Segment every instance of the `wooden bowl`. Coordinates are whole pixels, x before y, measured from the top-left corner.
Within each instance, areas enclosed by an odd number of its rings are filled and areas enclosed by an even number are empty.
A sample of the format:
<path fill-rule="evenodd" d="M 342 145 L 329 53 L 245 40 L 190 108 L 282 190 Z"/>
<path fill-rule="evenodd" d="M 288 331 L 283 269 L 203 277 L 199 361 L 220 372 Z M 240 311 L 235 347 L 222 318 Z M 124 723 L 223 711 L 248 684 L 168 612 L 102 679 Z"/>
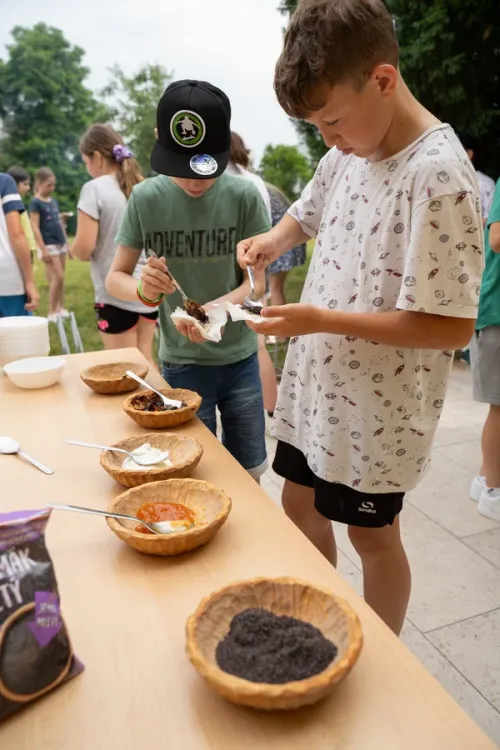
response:
<path fill-rule="evenodd" d="M 136 395 L 129 396 L 123 403 L 123 408 L 126 414 L 135 422 L 140 426 L 149 429 L 162 429 L 176 427 L 188 421 L 194 417 L 200 406 L 202 401 L 201 397 L 195 392 L 183 389 L 159 389 L 160 392 L 169 398 L 181 401 L 187 404 L 186 407 L 171 411 L 159 412 L 149 412 L 136 409 L 132 406 L 132 402 Z M 140 395 L 154 395 L 153 391 L 143 390 Z"/>
<path fill-rule="evenodd" d="M 134 380 L 125 375 L 127 370 L 131 370 L 141 378 L 145 378 L 148 372 L 147 366 L 132 362 L 119 362 L 114 363 L 98 365 L 86 369 L 81 372 L 80 377 L 85 384 L 94 391 L 101 394 L 114 394 L 130 392 L 138 388 L 139 384 Z"/>
<path fill-rule="evenodd" d="M 275 579 L 259 578 L 233 583 L 203 599 L 197 609 L 187 622 L 186 628 L 188 657 L 200 674 L 219 694 L 233 703 L 265 710 L 288 710 L 315 703 L 328 695 L 335 684 L 341 681 L 349 672 L 357 661 L 363 642 L 361 627 L 357 616 L 347 603 L 327 590 L 291 577 L 284 577 Z M 278 615 L 286 615 L 309 622 L 316 627 L 337 646 L 338 652 L 333 662 L 321 673 L 303 680 L 280 684 L 255 683 L 224 672 L 217 665 L 215 658 L 216 647 L 229 631 L 230 624 L 234 616 L 247 608 L 264 608 Z"/>
<path fill-rule="evenodd" d="M 192 479 L 172 479 L 147 484 L 131 489 L 117 497 L 111 506 L 111 510 L 135 515 L 141 503 L 169 501 L 184 504 L 194 511 L 197 519 L 193 528 L 162 536 L 140 533 L 135 530 L 136 523 L 111 518 L 107 519 L 108 525 L 119 538 L 134 549 L 142 553 L 155 555 L 168 556 L 183 554 L 209 542 L 225 522 L 231 509 L 231 500 L 223 491 L 206 482 Z"/>
<path fill-rule="evenodd" d="M 110 451 L 102 451 L 100 458 L 100 464 L 120 485 L 130 488 L 170 478 L 182 478 L 190 476 L 198 464 L 203 454 L 203 447 L 195 438 L 168 433 L 154 433 L 132 437 L 116 443 L 112 446 L 132 451 L 145 443 L 149 443 L 154 447 L 164 451 L 169 451 L 169 458 L 173 465 L 169 468 L 145 467 L 141 470 L 124 469 L 122 465 L 125 458 L 123 454 Z"/>

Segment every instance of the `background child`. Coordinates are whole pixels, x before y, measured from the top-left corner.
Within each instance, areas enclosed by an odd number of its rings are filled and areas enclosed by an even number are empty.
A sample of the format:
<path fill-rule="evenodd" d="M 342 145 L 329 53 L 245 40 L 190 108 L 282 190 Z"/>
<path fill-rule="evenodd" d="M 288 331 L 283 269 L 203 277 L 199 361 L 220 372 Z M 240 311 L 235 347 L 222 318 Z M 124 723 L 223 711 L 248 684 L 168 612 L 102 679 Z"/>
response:
<path fill-rule="evenodd" d="M 8 174 L 15 180 L 19 194 L 23 200 L 31 188 L 31 181 L 29 173 L 21 167 L 13 166 L 8 170 Z M 27 211 L 23 211 L 20 216 L 21 225 L 30 250 L 32 264 L 34 261 L 36 250 L 36 243 L 29 215 Z"/>
<path fill-rule="evenodd" d="M 171 386 L 188 388 L 199 393 L 203 399 L 198 415 L 212 432 L 216 434 L 216 408 L 220 410 L 223 432 L 222 439 L 228 450 L 254 478 L 258 478 L 267 468 L 263 401 L 257 354 L 257 336 L 243 323 L 227 322 L 221 343 L 207 342 L 192 324 L 183 321 L 176 328 L 170 316 L 181 301 L 167 272 L 166 264 L 187 295 L 208 309 L 216 303 L 227 301 L 241 304 L 249 292 L 249 284 L 236 259 L 236 243 L 249 233 L 253 235 L 271 226 L 263 201 L 252 182 L 224 173 L 229 159 L 230 141 L 230 102 L 221 90 L 203 81 L 180 81 L 170 85 L 159 102 L 157 113 L 158 138 L 152 152 L 151 166 L 160 175 L 134 186 L 118 239 L 120 244 L 106 284 L 109 294 L 124 300 L 135 300 L 138 296 L 150 306 L 161 302 L 160 313 L 162 375 Z M 150 258 L 143 270 L 139 288 L 132 275 L 143 248 L 152 248 L 160 258 Z M 256 277 L 259 295 L 264 292 L 264 272 Z"/>
<path fill-rule="evenodd" d="M 48 167 L 43 167 L 35 172 L 35 196 L 30 203 L 29 210 L 34 233 L 40 252 L 40 256 L 45 265 L 47 278 L 49 283 L 49 320 L 54 321 L 60 316 L 66 317 L 69 313 L 63 308 L 64 286 L 64 278 L 67 249 L 67 240 L 65 228 L 60 216 L 59 205 L 56 199 L 51 197 L 56 188 L 56 179 L 54 174 Z"/>
<path fill-rule="evenodd" d="M 134 347 L 138 349 L 152 362 L 152 346 L 158 313 L 157 309 L 146 306 L 137 299 L 133 301 L 123 301 L 109 295 L 105 288 L 105 280 L 115 255 L 117 245 L 115 239 L 121 224 L 133 187 L 143 180 L 139 166 L 129 149 L 125 147 L 121 138 L 109 125 L 95 124 L 89 128 L 81 140 L 80 149 L 84 163 L 92 179 L 83 186 L 78 203 L 78 219 L 76 235 L 71 247 L 72 254 L 83 261 L 90 261 L 92 279 L 95 291 L 95 309 L 100 336 L 106 349 Z M 147 261 L 143 252 L 134 274 L 139 278 L 142 266 Z"/>
<path fill-rule="evenodd" d="M 5 317 L 27 315 L 38 307 L 39 295 L 34 283 L 28 243 L 21 224 L 21 216 L 25 212 L 25 208 L 17 189 L 14 179 L 8 174 L 0 173 L 0 318 Z"/>

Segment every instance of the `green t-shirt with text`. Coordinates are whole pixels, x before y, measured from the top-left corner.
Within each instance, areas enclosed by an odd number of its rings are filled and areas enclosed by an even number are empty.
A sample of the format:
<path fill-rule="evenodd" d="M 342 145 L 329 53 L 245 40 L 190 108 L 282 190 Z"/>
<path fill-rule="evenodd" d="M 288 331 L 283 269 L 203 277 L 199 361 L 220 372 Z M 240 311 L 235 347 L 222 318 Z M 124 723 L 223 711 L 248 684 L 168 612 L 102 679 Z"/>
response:
<path fill-rule="evenodd" d="M 191 198 L 167 177 L 162 175 L 145 180 L 134 187 L 117 239 L 118 243 L 140 250 L 152 248 L 159 257 L 164 257 L 171 272 L 187 295 L 201 304 L 206 304 L 236 289 L 243 281 L 243 273 L 236 260 L 236 245 L 243 239 L 268 231 L 270 224 L 264 203 L 257 189 L 251 182 L 239 177 L 223 174 L 205 194 L 198 198 Z M 244 322 L 227 322 L 221 343 L 206 342 L 195 345 L 178 332 L 170 317 L 175 308 L 183 305 L 179 292 L 165 296 L 159 308 L 161 337 L 160 359 L 174 364 L 226 365 L 238 362 L 248 357 L 257 350 L 257 336 Z"/>
<path fill-rule="evenodd" d="M 496 185 L 491 209 L 488 216 L 487 222 L 485 242 L 485 267 L 482 279 L 479 306 L 478 320 L 475 329 L 480 330 L 489 326 L 500 326 L 500 254 L 493 251 L 489 241 L 489 233 L 491 224 L 500 222 L 500 179 Z"/>

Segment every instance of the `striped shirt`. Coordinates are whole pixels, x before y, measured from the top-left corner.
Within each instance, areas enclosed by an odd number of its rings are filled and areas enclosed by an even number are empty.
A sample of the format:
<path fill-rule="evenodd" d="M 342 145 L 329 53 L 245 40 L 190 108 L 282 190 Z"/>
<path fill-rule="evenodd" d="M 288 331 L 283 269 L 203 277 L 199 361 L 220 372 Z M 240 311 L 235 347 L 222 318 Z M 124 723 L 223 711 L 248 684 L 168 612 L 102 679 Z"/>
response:
<path fill-rule="evenodd" d="M 11 245 L 7 228 L 6 215 L 13 211 L 23 213 L 25 209 L 14 180 L 11 176 L 0 172 L 0 296 L 12 296 L 25 294 L 24 283 L 21 271 Z"/>

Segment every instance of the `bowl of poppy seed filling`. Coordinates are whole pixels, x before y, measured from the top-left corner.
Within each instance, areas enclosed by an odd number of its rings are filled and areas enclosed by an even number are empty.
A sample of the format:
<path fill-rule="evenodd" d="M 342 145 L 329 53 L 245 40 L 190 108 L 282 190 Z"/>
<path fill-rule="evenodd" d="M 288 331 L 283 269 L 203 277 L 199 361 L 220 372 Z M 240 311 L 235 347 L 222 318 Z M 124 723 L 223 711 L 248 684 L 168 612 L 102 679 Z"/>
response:
<path fill-rule="evenodd" d="M 327 590 L 293 578 L 260 578 L 231 584 L 204 599 L 189 619 L 186 628 L 188 657 L 203 678 L 221 695 L 234 703 L 264 710 L 289 710 L 312 704 L 326 697 L 338 682 L 346 676 L 357 661 L 363 641 L 359 620 L 348 604 Z"/>

